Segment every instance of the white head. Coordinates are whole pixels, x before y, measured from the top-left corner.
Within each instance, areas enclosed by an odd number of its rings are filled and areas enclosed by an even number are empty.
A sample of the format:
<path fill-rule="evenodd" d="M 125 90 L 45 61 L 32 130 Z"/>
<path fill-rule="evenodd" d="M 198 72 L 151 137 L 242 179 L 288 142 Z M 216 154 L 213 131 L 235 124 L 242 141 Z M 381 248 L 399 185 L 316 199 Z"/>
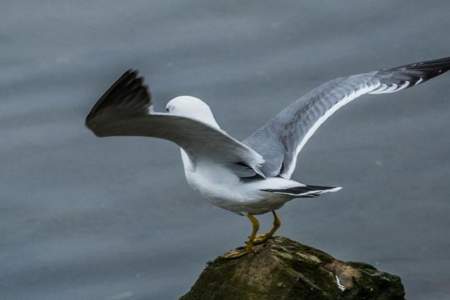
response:
<path fill-rule="evenodd" d="M 166 106 L 166 111 L 172 114 L 187 117 L 201 121 L 210 125 L 216 128 L 221 129 L 217 123 L 211 110 L 207 104 L 201 100 L 197 98 L 190 96 L 179 96 L 169 101 Z"/>

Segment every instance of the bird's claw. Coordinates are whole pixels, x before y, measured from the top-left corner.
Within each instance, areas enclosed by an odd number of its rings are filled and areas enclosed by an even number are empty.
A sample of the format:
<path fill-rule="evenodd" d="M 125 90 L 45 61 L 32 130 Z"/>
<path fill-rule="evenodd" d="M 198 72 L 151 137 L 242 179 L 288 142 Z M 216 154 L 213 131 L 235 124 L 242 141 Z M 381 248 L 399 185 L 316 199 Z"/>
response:
<path fill-rule="evenodd" d="M 272 235 L 267 234 L 264 234 L 256 236 L 254 240 L 253 239 L 253 244 L 255 245 L 262 244 L 266 242 L 271 238 L 272 238 Z"/>
<path fill-rule="evenodd" d="M 246 246 L 246 248 L 237 249 L 228 251 L 228 252 L 223 255 L 224 258 L 229 259 L 234 259 L 239 258 L 243 256 L 244 256 L 249 253 Z"/>

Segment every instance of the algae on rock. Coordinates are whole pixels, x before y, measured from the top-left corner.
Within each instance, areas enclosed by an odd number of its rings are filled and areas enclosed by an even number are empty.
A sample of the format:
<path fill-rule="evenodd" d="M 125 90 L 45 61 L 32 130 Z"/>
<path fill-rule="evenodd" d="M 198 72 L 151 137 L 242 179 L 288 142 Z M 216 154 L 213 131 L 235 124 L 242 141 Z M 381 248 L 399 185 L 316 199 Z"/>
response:
<path fill-rule="evenodd" d="M 267 300 L 271 299 L 284 300 L 347 300 L 353 299 L 364 300 L 404 300 L 404 290 L 399 277 L 378 270 L 368 264 L 351 262 L 342 262 L 321 251 L 283 237 L 275 237 L 264 244 L 256 246 L 253 253 L 247 255 L 237 259 L 227 259 L 220 257 L 209 263 L 189 292 L 180 299 L 183 300 L 217 300 L 221 299 L 254 300 Z"/>

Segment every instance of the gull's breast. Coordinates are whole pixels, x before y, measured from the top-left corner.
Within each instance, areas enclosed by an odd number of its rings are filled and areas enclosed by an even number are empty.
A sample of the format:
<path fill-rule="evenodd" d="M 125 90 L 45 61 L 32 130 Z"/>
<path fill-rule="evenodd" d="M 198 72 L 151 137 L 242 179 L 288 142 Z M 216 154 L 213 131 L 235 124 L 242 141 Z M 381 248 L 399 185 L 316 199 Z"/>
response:
<path fill-rule="evenodd" d="M 264 213 L 282 206 L 288 200 L 293 197 L 262 191 L 262 189 L 272 187 L 272 185 L 282 185 L 291 184 L 290 180 L 278 178 L 271 178 L 249 183 L 243 182 L 231 169 L 224 165 L 215 163 L 210 161 L 196 161 L 195 165 L 184 151 L 181 150 L 185 174 L 188 183 L 193 189 L 197 191 L 207 200 L 214 205 L 233 212 L 241 214 L 245 212 L 256 214 Z"/>

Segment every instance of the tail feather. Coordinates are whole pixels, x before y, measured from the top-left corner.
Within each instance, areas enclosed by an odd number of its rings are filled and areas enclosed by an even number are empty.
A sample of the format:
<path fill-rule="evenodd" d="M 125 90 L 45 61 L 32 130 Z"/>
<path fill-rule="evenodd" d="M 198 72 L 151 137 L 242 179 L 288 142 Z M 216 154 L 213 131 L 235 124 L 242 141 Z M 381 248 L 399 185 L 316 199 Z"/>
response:
<path fill-rule="evenodd" d="M 300 186 L 284 189 L 263 189 L 263 191 L 276 193 L 279 194 L 290 195 L 295 197 L 306 198 L 310 198 L 319 196 L 322 194 L 332 192 L 336 192 L 343 188 L 341 187 L 320 186 L 314 185 L 303 185 L 305 186 Z"/>

